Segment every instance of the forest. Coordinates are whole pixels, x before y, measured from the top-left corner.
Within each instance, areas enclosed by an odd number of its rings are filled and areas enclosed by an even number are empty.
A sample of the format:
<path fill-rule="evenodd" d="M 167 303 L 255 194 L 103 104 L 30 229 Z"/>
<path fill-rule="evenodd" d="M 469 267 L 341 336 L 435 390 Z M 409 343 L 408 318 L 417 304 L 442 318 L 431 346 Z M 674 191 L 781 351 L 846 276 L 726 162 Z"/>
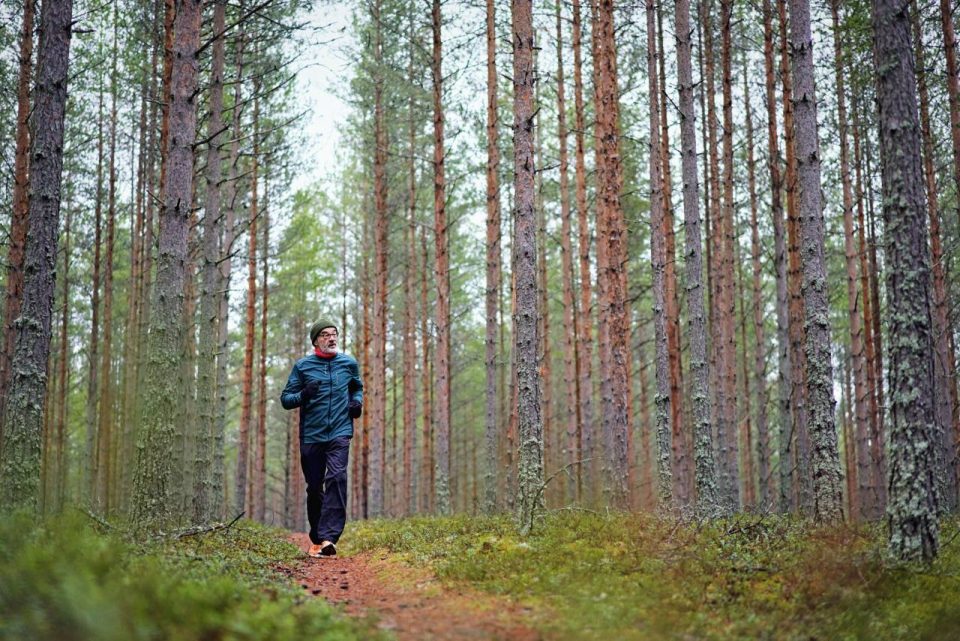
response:
<path fill-rule="evenodd" d="M 960 399 L 957 368 L 960 250 L 960 75 L 956 0 L 356 0 L 9 0 L 0 9 L 0 147 L 0 639 L 251 639 L 482 638 L 557 639 L 960 639 Z M 280 405 L 294 363 L 313 352 L 311 325 L 330 318 L 363 380 L 363 405 L 350 442 L 343 555 L 334 560 L 306 560 L 308 521 L 301 412 Z M 406 602 L 377 604 L 378 589 Z"/>

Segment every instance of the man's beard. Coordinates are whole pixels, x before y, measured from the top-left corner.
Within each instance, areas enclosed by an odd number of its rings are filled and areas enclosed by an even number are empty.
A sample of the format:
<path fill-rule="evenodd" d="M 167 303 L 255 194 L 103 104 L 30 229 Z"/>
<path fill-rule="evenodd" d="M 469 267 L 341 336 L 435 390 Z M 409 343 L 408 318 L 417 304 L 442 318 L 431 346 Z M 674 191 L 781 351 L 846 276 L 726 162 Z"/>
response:
<path fill-rule="evenodd" d="M 339 350 L 335 342 L 332 346 L 324 345 L 320 345 L 320 350 L 327 353 L 335 353 Z"/>

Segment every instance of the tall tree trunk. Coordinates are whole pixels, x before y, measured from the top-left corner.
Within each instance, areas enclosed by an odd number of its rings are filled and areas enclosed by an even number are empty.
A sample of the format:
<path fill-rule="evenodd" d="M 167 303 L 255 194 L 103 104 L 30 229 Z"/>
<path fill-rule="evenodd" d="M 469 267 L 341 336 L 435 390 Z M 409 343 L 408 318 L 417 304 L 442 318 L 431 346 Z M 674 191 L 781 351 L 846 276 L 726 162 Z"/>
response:
<path fill-rule="evenodd" d="M 580 424 L 579 381 L 577 374 L 579 368 L 580 350 L 580 316 L 577 312 L 577 303 L 574 290 L 574 273 L 569 178 L 568 134 L 565 97 L 566 93 L 563 57 L 563 36 L 561 2 L 556 2 L 557 104 L 559 156 L 559 180 L 561 216 L 561 262 L 564 311 L 564 355 L 565 425 L 566 435 L 565 442 L 566 457 L 561 463 L 570 467 L 567 476 L 566 499 L 573 502 L 579 498 L 577 490 L 581 455 L 579 449 L 578 429 Z"/>
<path fill-rule="evenodd" d="M 806 392 L 806 354 L 803 348 L 806 340 L 803 320 L 805 313 L 802 285 L 801 224 L 797 195 L 798 187 L 798 164 L 797 159 L 793 78 L 789 55 L 787 0 L 778 0 L 779 23 L 781 44 L 780 74 L 782 79 L 786 168 L 785 185 L 787 213 L 787 258 L 788 324 L 790 341 L 792 433 L 792 462 L 795 472 L 792 477 L 795 506 L 801 511 L 808 512 L 813 508 L 812 480 L 810 473 L 810 441 Z"/>
<path fill-rule="evenodd" d="M 67 447 L 67 416 L 69 405 L 71 370 L 69 366 L 70 357 L 69 340 L 69 322 L 71 314 L 70 295 L 70 258 L 73 217 L 73 208 L 69 202 L 66 209 L 64 237 L 62 276 L 62 293 L 63 309 L 61 315 L 59 373 L 60 390 L 56 397 L 59 408 L 57 413 L 56 436 L 56 476 L 54 492 L 54 510 L 61 511 L 66 501 L 68 471 L 66 451 Z"/>
<path fill-rule="evenodd" d="M 776 302 L 778 361 L 778 420 L 779 509 L 788 513 L 794 506 L 791 490 L 793 473 L 792 456 L 792 438 L 793 434 L 791 396 L 793 372 L 789 344 L 788 295 L 783 207 L 781 195 L 783 185 L 780 167 L 779 140 L 776 105 L 773 11 L 772 0 L 763 0 L 765 86 L 768 138 L 768 167 L 770 175 L 771 211 L 774 233 L 774 263 L 776 279 Z"/>
<path fill-rule="evenodd" d="M 800 224 L 803 267 L 804 324 L 806 329 L 807 397 L 809 412 L 809 430 L 812 447 L 812 465 L 814 500 L 814 519 L 821 523 L 843 520 L 840 464 L 834 410 L 831 346 L 824 251 L 824 226 L 820 171 L 819 142 L 817 127 L 817 109 L 814 82 L 813 51 L 808 0 L 790 0 L 792 70 L 796 93 L 794 100 L 797 150 Z"/>
<path fill-rule="evenodd" d="M 881 383 L 884 375 L 883 358 L 883 345 L 881 328 L 880 283 L 877 250 L 877 236 L 875 226 L 874 189 L 868 185 L 866 200 L 869 232 L 869 264 L 873 329 L 872 334 L 874 341 L 874 359 L 877 405 L 877 414 L 871 441 L 873 473 L 876 492 L 876 515 L 884 514 L 887 503 L 887 476 L 886 443 L 888 431 L 885 427 L 884 387 Z M 869 136 L 866 136 L 867 151 L 864 155 L 866 176 L 868 176 L 868 184 L 873 182 L 869 177 L 874 175 L 871 162 L 873 155 Z"/>
<path fill-rule="evenodd" d="M 529 534 L 536 516 L 543 508 L 543 427 L 540 402 L 541 382 L 538 367 L 538 334 L 537 251 L 535 198 L 534 119 L 535 115 L 534 94 L 535 75 L 533 61 L 534 36 L 532 17 L 532 0 L 512 0 L 513 42 L 514 128 L 514 166 L 516 203 L 514 212 L 516 231 L 513 273 L 516 279 L 516 298 L 514 347 L 517 355 L 519 434 L 519 468 L 516 518 L 521 534 Z"/>
<path fill-rule="evenodd" d="M 627 319 L 626 263 L 627 255 L 627 232 L 621 204 L 623 180 L 620 156 L 619 95 L 612 0 L 601 0 L 597 9 L 597 29 L 594 34 L 596 90 L 597 120 L 595 128 L 595 140 L 597 160 L 597 202 L 598 236 L 604 240 L 598 244 L 598 283 L 600 292 L 599 325 L 602 378 L 602 419 L 604 443 L 604 459 L 610 468 L 606 481 L 609 487 L 612 505 L 622 507 L 628 506 L 628 418 L 627 413 L 629 334 Z"/>
<path fill-rule="evenodd" d="M 709 365 L 706 337 L 706 321 L 704 308 L 702 252 L 696 141 L 696 130 L 691 57 L 692 51 L 689 0 L 680 0 L 675 8 L 677 50 L 683 191 L 686 281 L 688 316 L 688 342 L 690 346 L 690 370 L 692 374 L 692 404 L 694 421 L 696 490 L 698 508 L 704 513 L 712 513 L 717 509 L 718 493 L 713 441 Z"/>
<path fill-rule="evenodd" d="M 582 62 L 582 29 L 580 0 L 573 0 L 572 35 L 574 62 L 575 140 L 575 197 L 578 225 L 579 285 L 580 290 L 579 311 L 578 373 L 580 416 L 580 455 L 585 464 L 579 465 L 581 485 L 577 492 L 582 501 L 584 492 L 593 500 L 596 482 L 594 471 L 596 467 L 594 447 L 595 433 L 593 402 L 592 365 L 593 355 L 593 327 L 592 316 L 594 312 L 592 298 L 590 255 L 591 236 L 589 227 L 586 189 L 585 138 L 585 109 L 583 95 Z"/>
<path fill-rule="evenodd" d="M 269 209 L 269 175 L 264 171 L 264 205 L 261 211 L 263 234 L 261 253 L 262 267 L 261 281 L 260 338 L 257 427 L 254 445 L 253 472 L 253 518 L 260 522 L 265 522 L 266 487 L 266 442 L 267 432 L 266 428 L 267 408 L 266 382 L 267 372 L 267 342 L 268 334 L 267 327 L 269 304 L 269 258 L 270 254 L 269 239 L 270 224 Z M 255 113 L 260 110 L 255 108 Z"/>
<path fill-rule="evenodd" d="M 864 355 L 860 301 L 858 266 L 853 227 L 853 194 L 849 164 L 849 150 L 845 90 L 844 63 L 838 0 L 831 0 L 830 6 L 833 30 L 835 74 L 837 90 L 837 113 L 840 141 L 840 169 L 842 186 L 844 241 L 847 277 L 848 316 L 851 342 L 851 364 L 854 394 L 852 405 L 856 428 L 856 468 L 848 468 L 848 475 L 855 474 L 858 483 L 856 497 L 865 496 L 867 492 L 866 484 L 870 475 L 869 450 L 868 444 L 869 432 L 867 398 L 866 367 Z M 868 517 L 860 505 L 856 511 L 863 517 Z"/>
<path fill-rule="evenodd" d="M 949 0 L 940 0 L 940 13 L 946 65 L 946 73 L 950 120 L 951 141 L 953 161 L 952 171 L 958 220 L 960 220 L 960 65 L 958 65 L 958 47 L 953 18 L 957 6 Z"/>
<path fill-rule="evenodd" d="M 674 501 L 677 505 L 690 506 L 692 487 L 689 434 L 684 428 L 683 403 L 684 393 L 679 303 L 677 291 L 676 262 L 676 243 L 673 206 L 668 113 L 668 101 L 666 88 L 665 52 L 663 44 L 663 7 L 659 5 L 655 8 L 657 23 L 657 48 L 660 130 L 660 166 L 662 182 L 662 206 L 664 237 L 664 303 L 670 378 L 670 406 L 671 412 L 673 484 Z"/>
<path fill-rule="evenodd" d="M 946 511 L 955 509 L 957 504 L 956 453 L 958 429 L 954 419 L 954 409 L 956 405 L 956 388 L 953 376 L 955 369 L 955 359 L 950 344 L 951 329 L 948 318 L 943 246 L 941 238 L 940 215 L 940 206 L 937 193 L 935 162 L 935 145 L 931 130 L 928 89 L 925 68 L 925 59 L 918 2 L 912 0 L 913 31 L 920 112 L 920 118 L 927 211 L 929 216 L 932 283 L 932 295 L 931 304 L 934 353 L 936 360 L 934 370 L 935 400 L 935 411 L 938 427 L 943 437 L 938 449 L 937 463 L 943 467 L 937 472 L 942 475 L 942 485 L 939 489 L 942 508 Z"/>
<path fill-rule="evenodd" d="M 716 221 L 718 260 L 716 291 L 717 326 L 714 333 L 719 343 L 718 354 L 719 382 L 717 415 L 717 442 L 720 464 L 719 486 L 722 505 L 728 513 L 736 512 L 740 505 L 738 461 L 739 453 L 737 432 L 736 358 L 733 249 L 733 214 L 734 208 L 733 177 L 732 58 L 732 22 L 733 0 L 721 0 L 721 56 L 723 136 L 722 141 L 723 166 L 722 183 L 722 200 Z"/>
<path fill-rule="evenodd" d="M 386 386 L 387 271 L 388 233 L 387 186 L 385 173 L 387 147 L 383 98 L 384 83 L 382 66 L 381 3 L 377 0 L 372 5 L 374 36 L 373 50 L 374 134 L 373 173 L 374 183 L 374 261 L 373 326 L 372 338 L 373 360 L 370 372 L 370 397 L 368 402 L 371 422 L 370 478 L 368 487 L 369 497 L 369 516 L 376 518 L 384 515 L 384 488 L 389 485 L 384 478 L 385 462 Z"/>
<path fill-rule="evenodd" d="M 552 354 L 550 344 L 550 323 L 546 245 L 546 214 L 543 196 L 543 141 L 541 121 L 541 108 L 540 85 L 536 84 L 533 97 L 534 111 L 533 135 L 534 141 L 534 196 L 536 263 L 537 327 L 537 350 L 539 365 L 538 379 L 540 384 L 541 432 L 541 468 L 553 469 L 556 459 L 555 437 L 556 431 L 553 426 L 552 413 Z M 539 78 L 539 58 L 536 44 L 534 41 L 532 77 Z M 544 488 L 541 492 L 541 499 L 548 504 L 550 496 L 546 492 L 552 493 L 560 486 L 556 484 L 551 488 Z"/>
<path fill-rule="evenodd" d="M 864 463 L 867 467 L 860 482 L 858 499 L 861 513 L 869 520 L 879 517 L 879 488 L 885 481 L 876 474 L 871 448 L 872 441 L 879 432 L 879 422 L 878 389 L 883 378 L 876 377 L 873 329 L 873 306 L 871 292 L 871 273 L 868 267 L 868 251 L 864 210 L 864 192 L 862 172 L 859 117 L 859 111 L 857 101 L 857 92 L 852 92 L 851 108 L 853 113 L 852 131 L 854 154 L 855 182 L 858 224 L 858 248 L 860 283 L 862 295 L 865 364 L 866 370 L 866 388 L 868 408 L 868 432 L 862 444 Z"/>
<path fill-rule="evenodd" d="M 101 251 L 102 243 L 103 168 L 104 154 L 103 110 L 103 80 L 101 72 L 99 80 L 97 163 L 95 196 L 94 249 L 91 303 L 91 324 L 88 354 L 87 394 L 85 412 L 85 418 L 87 434 L 86 443 L 86 459 L 85 492 L 91 507 L 94 507 L 98 495 L 97 486 L 99 475 L 97 448 L 97 413 L 99 393 L 99 356 L 100 342 L 99 338 L 100 282 Z"/>
<path fill-rule="evenodd" d="M 428 328 L 429 309 L 428 304 L 428 282 L 429 262 L 426 226 L 422 226 L 420 238 L 421 259 L 420 268 L 421 280 L 420 296 L 421 310 L 420 343 L 422 347 L 422 359 L 421 364 L 423 403 L 422 418 L 423 440 L 421 487 L 420 491 L 421 501 L 421 511 L 432 512 L 435 508 L 435 476 L 433 435 L 434 431 L 433 412 L 433 380 L 431 344 L 431 335 Z"/>
<path fill-rule="evenodd" d="M 223 76 L 225 61 L 224 33 L 226 0 L 215 0 L 213 20 L 214 41 L 212 47 L 211 77 L 209 91 L 210 119 L 208 123 L 208 144 L 205 176 L 206 184 L 206 198 L 204 207 L 200 307 L 197 383 L 199 417 L 194 461 L 193 518 L 195 523 L 204 523 L 216 516 L 212 502 L 212 474 L 213 438 L 215 429 L 216 369 L 218 354 L 217 336 L 218 322 L 218 284 L 219 238 L 223 225 L 220 218 L 221 156 L 223 121 Z"/>
<path fill-rule="evenodd" d="M 259 205 L 258 207 L 259 175 L 258 143 L 259 133 L 258 104 L 259 82 L 255 78 L 253 87 L 254 105 L 254 122 L 253 145 L 254 151 L 251 159 L 250 204 L 248 229 L 249 237 L 247 260 L 247 283 L 244 334 L 245 338 L 241 388 L 241 414 L 237 450 L 237 461 L 235 479 L 235 512 L 246 512 L 250 518 L 254 518 L 248 498 L 250 480 L 249 476 L 250 462 L 250 429 L 253 423 L 253 414 L 252 410 L 254 365 L 257 285 L 257 256 Z"/>
<path fill-rule="evenodd" d="M 758 210 L 759 206 L 756 185 L 756 165 L 754 141 L 753 116 L 748 69 L 744 53 L 744 103 L 746 126 L 748 185 L 750 204 L 751 251 L 752 273 L 752 307 L 754 342 L 753 374 L 755 381 L 756 392 L 757 476 L 759 491 L 759 506 L 763 509 L 767 509 L 772 505 L 769 431 L 767 410 L 768 400 L 766 357 L 766 338 L 762 286 L 761 245 L 759 233 Z"/>
<path fill-rule="evenodd" d="M 43 417 L 43 403 L 38 401 L 46 396 L 48 360 L 50 345 L 61 193 L 61 175 L 63 163 L 64 121 L 67 94 L 68 60 L 72 20 L 72 0 L 45 2 L 41 7 L 41 22 L 36 81 L 31 125 L 29 210 L 27 224 L 22 305 L 14 327 L 16 332 L 12 362 L 18 365 L 12 372 L 3 424 L 4 445 L 0 458 L 0 505 L 9 508 L 37 509 L 40 498 L 41 433 Z"/>
<path fill-rule="evenodd" d="M 497 505 L 497 454 L 498 432 L 497 399 L 497 342 L 501 271 L 501 233 L 499 185 L 500 154 L 499 147 L 496 56 L 496 10 L 494 0 L 487 0 L 486 5 L 487 100 L 486 142 L 487 146 L 486 183 L 486 225 L 485 356 L 486 378 L 485 432 L 484 513 L 494 513 Z"/>
<path fill-rule="evenodd" d="M 103 334 L 101 344 L 99 407 L 97 438 L 97 465 L 98 473 L 96 497 L 96 507 L 104 514 L 110 514 L 114 507 L 111 502 L 111 492 L 114 485 L 113 446 L 115 440 L 113 403 L 114 392 L 112 342 L 113 330 L 113 271 L 116 217 L 117 181 L 116 153 L 117 149 L 117 107 L 119 78 L 117 71 L 118 44 L 117 39 L 117 8 L 115 3 L 113 15 L 113 34 L 112 63 L 110 76 L 111 92 L 109 143 L 108 197 L 103 282 Z"/>
<path fill-rule="evenodd" d="M 406 500 L 404 504 L 405 514 L 410 515 L 417 511 L 418 473 L 416 452 L 418 447 L 416 414 L 417 404 L 416 386 L 417 366 L 416 316 L 417 312 L 414 288 L 417 260 L 416 254 L 417 200 L 418 191 L 416 169 L 417 147 L 417 116 L 415 95 L 410 93 L 408 108 L 408 150 L 409 156 L 407 229 L 405 233 L 406 241 L 406 258 L 404 270 L 404 293 L 403 360 L 406 365 L 403 370 L 403 412 L 405 447 L 404 452 L 404 476 L 406 483 Z M 408 76 L 413 81 L 416 61 L 414 12 L 409 13 L 409 53 Z"/>
<path fill-rule="evenodd" d="M 667 509 L 673 504 L 680 505 L 676 490 L 675 477 L 680 476 L 677 466 L 678 457 L 673 454 L 677 446 L 673 442 L 678 436 L 672 428 L 672 401 L 680 401 L 672 395 L 668 330 L 669 314 L 665 309 L 666 304 L 665 267 L 667 258 L 665 245 L 666 229 L 665 224 L 661 164 L 663 159 L 660 141 L 660 115 L 655 28 L 654 4 L 652 0 L 646 0 L 647 39 L 647 65 L 648 75 L 650 147 L 649 152 L 649 171 L 651 227 L 651 253 L 653 276 L 653 315 L 654 323 L 656 391 L 655 398 L 655 418 L 657 441 L 658 480 L 657 501 L 660 508 Z"/>
<path fill-rule="evenodd" d="M 887 512 L 890 530 L 889 547 L 894 557 L 904 561 L 934 559 L 939 547 L 937 480 L 933 444 L 939 437 L 934 406 L 934 363 L 930 319 L 930 281 L 919 123 L 917 117 L 916 80 L 910 39 L 909 4 L 906 0 L 874 0 L 873 9 L 879 113 L 887 275 L 891 405 L 889 488 L 890 502 Z"/>
<path fill-rule="evenodd" d="M 29 153 L 30 137 L 29 126 L 33 47 L 34 13 L 34 0 L 24 0 L 20 42 L 17 96 L 16 137 L 15 148 L 13 198 L 9 231 L 9 246 L 7 260 L 7 274 L 3 313 L 3 324 L 0 330 L 3 342 L 0 348 L 0 447 L 2 447 L 3 433 L 2 428 L 4 411 L 11 375 L 15 333 L 14 321 L 19 315 L 23 294 L 23 280 L 24 254 L 27 232 L 29 201 Z"/>
<path fill-rule="evenodd" d="M 178 61 L 172 71 L 169 109 L 171 134 L 166 150 L 166 173 L 162 188 L 162 212 L 156 283 L 150 321 L 145 378 L 141 393 L 140 441 L 134 500 L 135 516 L 146 524 L 159 523 L 175 515 L 178 498 L 173 493 L 177 471 L 172 467 L 176 412 L 182 344 L 182 314 L 188 226 L 192 201 L 193 169 L 193 152 L 196 130 L 195 98 L 197 91 L 197 81 L 201 2 L 197 0 L 180 0 L 174 27 L 174 55 Z"/>
<path fill-rule="evenodd" d="M 756 509 L 756 486 L 757 478 L 754 471 L 754 457 L 750 383 L 746 327 L 747 323 L 745 286 L 744 282 L 742 250 L 738 240 L 734 245 L 734 261 L 736 265 L 737 291 L 737 298 L 739 302 L 739 316 L 738 321 L 740 333 L 741 373 L 743 396 L 739 421 L 740 440 L 742 444 L 740 467 L 742 471 L 740 477 L 742 504 L 747 509 Z M 734 228 L 740 227 L 738 221 Z M 748 169 L 748 173 L 752 174 L 752 170 Z"/>
<path fill-rule="evenodd" d="M 243 81 L 245 34 L 239 33 L 236 52 L 233 107 L 231 115 L 231 137 L 224 203 L 225 210 L 223 228 L 221 233 L 218 272 L 217 305 L 217 345 L 216 406 L 213 429 L 213 454 L 211 484 L 211 508 L 213 518 L 225 511 L 225 440 L 228 372 L 227 346 L 228 342 L 229 292 L 233 266 L 234 245 L 237 237 L 235 227 L 236 215 L 238 204 L 238 183 L 239 141 L 241 137 L 241 110 Z"/>
<path fill-rule="evenodd" d="M 437 286 L 436 315 L 436 337 L 437 341 L 435 361 L 437 398 L 435 414 L 435 491 L 437 511 L 443 515 L 450 513 L 450 477 L 449 462 L 450 440 L 450 336 L 451 328 L 448 224 L 446 210 L 445 158 L 444 141 L 444 118 L 442 102 L 443 87 L 441 37 L 441 17 L 440 0 L 432 0 L 431 21 L 433 38 L 432 61 L 434 146 L 434 220 L 436 253 L 435 258 L 435 271 Z"/>

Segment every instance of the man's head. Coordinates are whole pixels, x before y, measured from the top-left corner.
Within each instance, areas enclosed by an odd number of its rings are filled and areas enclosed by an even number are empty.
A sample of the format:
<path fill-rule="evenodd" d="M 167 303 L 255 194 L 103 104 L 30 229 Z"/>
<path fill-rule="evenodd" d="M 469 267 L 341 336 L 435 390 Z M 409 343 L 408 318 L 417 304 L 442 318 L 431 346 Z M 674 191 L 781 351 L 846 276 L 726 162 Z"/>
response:
<path fill-rule="evenodd" d="M 335 323 L 327 320 L 320 320 L 312 325 L 310 331 L 311 344 L 325 353 L 336 353 L 338 346 L 338 331 Z"/>

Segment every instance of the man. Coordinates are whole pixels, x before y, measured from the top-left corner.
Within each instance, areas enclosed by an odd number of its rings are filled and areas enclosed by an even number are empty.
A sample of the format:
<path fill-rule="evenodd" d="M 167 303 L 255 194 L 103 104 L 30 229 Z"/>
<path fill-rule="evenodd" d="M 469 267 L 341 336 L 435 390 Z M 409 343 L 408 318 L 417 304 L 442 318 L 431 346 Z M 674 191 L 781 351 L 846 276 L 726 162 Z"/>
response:
<path fill-rule="evenodd" d="M 315 352 L 295 362 L 281 397 L 281 404 L 286 410 L 300 407 L 300 441 L 301 465 L 307 488 L 307 507 L 311 544 L 308 553 L 311 557 L 328 557 L 336 555 L 336 546 L 346 521 L 347 473 L 349 446 L 353 433 L 353 420 L 361 415 L 363 396 L 358 364 L 354 358 L 338 351 L 338 330 L 335 323 L 321 319 L 310 328 L 310 339 Z"/>

